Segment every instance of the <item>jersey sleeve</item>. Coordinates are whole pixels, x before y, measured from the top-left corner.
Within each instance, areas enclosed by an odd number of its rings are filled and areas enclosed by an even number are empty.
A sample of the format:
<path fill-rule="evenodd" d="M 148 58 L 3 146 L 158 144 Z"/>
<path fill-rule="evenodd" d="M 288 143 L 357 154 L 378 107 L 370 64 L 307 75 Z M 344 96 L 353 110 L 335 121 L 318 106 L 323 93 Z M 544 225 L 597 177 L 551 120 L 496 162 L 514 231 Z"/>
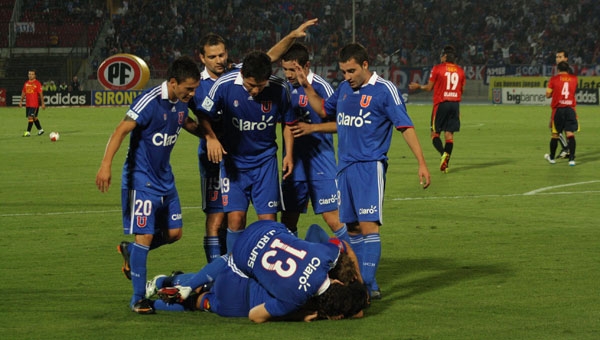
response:
<path fill-rule="evenodd" d="M 411 119 L 408 115 L 408 113 L 400 92 L 393 83 L 385 81 L 387 82 L 383 83 L 386 85 L 384 93 L 385 95 L 383 102 L 384 104 L 384 110 L 390 119 L 393 123 L 396 129 L 403 129 L 415 127 Z"/>
<path fill-rule="evenodd" d="M 338 87 L 338 89 L 325 100 L 324 107 L 326 113 L 328 117 L 335 119 L 335 117 L 337 113 L 337 105 L 338 97 L 340 92 Z"/>

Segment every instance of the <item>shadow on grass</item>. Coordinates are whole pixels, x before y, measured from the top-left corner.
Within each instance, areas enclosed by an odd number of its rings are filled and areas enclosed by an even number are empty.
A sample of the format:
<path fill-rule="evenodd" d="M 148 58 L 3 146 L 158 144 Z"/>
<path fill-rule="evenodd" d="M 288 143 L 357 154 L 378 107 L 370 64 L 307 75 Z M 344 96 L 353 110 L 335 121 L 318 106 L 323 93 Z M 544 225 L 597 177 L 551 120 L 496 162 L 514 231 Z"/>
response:
<path fill-rule="evenodd" d="M 379 284 L 382 290 L 383 300 L 373 302 L 379 306 L 377 313 L 381 312 L 387 308 L 390 300 L 401 300 L 410 298 L 417 295 L 423 294 L 455 285 L 465 281 L 495 277 L 494 283 L 489 283 L 494 286 L 500 280 L 513 275 L 513 270 L 502 264 L 485 264 L 459 265 L 448 259 L 435 258 L 419 259 L 393 259 L 385 258 L 380 265 L 377 274 Z"/>
<path fill-rule="evenodd" d="M 450 164 L 449 172 L 452 173 L 471 170 L 487 168 L 497 166 L 514 163 L 514 160 L 508 159 L 504 159 L 506 160 L 498 160 L 491 162 L 482 163 L 474 164 L 460 164 L 456 167 L 452 167 L 452 161 Z"/>

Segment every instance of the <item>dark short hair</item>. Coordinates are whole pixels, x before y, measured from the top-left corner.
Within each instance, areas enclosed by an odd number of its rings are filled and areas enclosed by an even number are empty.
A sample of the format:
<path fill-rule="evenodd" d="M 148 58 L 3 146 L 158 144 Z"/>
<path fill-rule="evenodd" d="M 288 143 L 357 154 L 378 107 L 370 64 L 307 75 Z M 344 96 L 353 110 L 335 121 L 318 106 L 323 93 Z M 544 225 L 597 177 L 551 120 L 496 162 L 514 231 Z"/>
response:
<path fill-rule="evenodd" d="M 365 285 L 357 281 L 346 284 L 332 283 L 328 289 L 322 294 L 314 297 L 316 310 L 320 319 L 342 315 L 346 318 L 349 318 L 358 313 L 362 310 L 368 307 L 368 291 Z"/>
<path fill-rule="evenodd" d="M 305 66 L 309 60 L 309 55 L 308 48 L 304 44 L 296 42 L 296 43 L 292 44 L 286 52 L 281 58 L 284 61 L 297 61 L 298 65 Z"/>
<path fill-rule="evenodd" d="M 454 63 L 456 60 L 456 51 L 453 45 L 447 45 L 443 48 L 441 56 L 446 55 L 446 61 L 452 63 Z"/>
<path fill-rule="evenodd" d="M 197 64 L 191 57 L 187 56 L 182 56 L 173 61 L 169 67 L 167 73 L 167 79 L 176 79 L 177 83 L 181 83 L 190 78 L 196 80 L 200 80 L 200 72 Z"/>
<path fill-rule="evenodd" d="M 366 48 L 359 43 L 351 43 L 346 45 L 341 49 L 339 53 L 339 57 L 338 62 L 347 62 L 353 58 L 358 64 L 362 64 L 364 61 L 369 62 L 369 57 Z"/>
<path fill-rule="evenodd" d="M 271 59 L 266 53 L 259 51 L 254 51 L 245 56 L 243 60 L 243 64 L 241 70 L 242 76 L 245 78 L 253 78 L 259 82 L 263 81 L 268 80 L 272 73 Z"/>
<path fill-rule="evenodd" d="M 558 62 L 557 69 L 560 72 L 570 72 L 570 67 L 568 63 L 569 62 L 563 61 L 559 63 Z"/>
<path fill-rule="evenodd" d="M 566 50 L 562 49 L 558 49 L 556 52 L 556 54 L 561 53 L 563 53 L 565 58 L 568 58 L 568 54 Z"/>
<path fill-rule="evenodd" d="M 205 55 L 205 46 L 213 46 L 217 45 L 222 44 L 226 47 L 224 48 L 227 49 L 227 46 L 225 41 L 224 38 L 219 35 L 215 33 L 209 33 L 205 35 L 199 40 L 200 52 L 200 54 Z"/>

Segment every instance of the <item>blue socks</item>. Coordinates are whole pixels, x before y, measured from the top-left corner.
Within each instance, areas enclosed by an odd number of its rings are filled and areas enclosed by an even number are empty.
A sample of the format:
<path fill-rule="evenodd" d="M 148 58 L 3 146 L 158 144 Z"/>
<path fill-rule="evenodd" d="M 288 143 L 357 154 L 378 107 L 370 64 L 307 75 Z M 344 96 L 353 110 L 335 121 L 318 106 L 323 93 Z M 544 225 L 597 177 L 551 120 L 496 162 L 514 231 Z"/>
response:
<path fill-rule="evenodd" d="M 342 228 L 341 228 L 336 231 L 334 231 L 334 235 L 339 239 L 346 242 L 351 245 L 349 234 L 348 234 L 346 225 L 344 224 Z"/>
<path fill-rule="evenodd" d="M 218 236 L 205 236 L 204 239 L 204 248 L 206 256 L 207 262 L 208 263 L 212 262 L 215 259 L 221 256 L 221 248 Z"/>
<path fill-rule="evenodd" d="M 364 281 L 370 291 L 380 290 L 375 280 L 375 276 L 381 257 L 381 242 L 379 233 L 373 233 L 371 234 L 364 235 L 364 242 L 362 252 L 362 262 L 361 272 Z"/>
<path fill-rule="evenodd" d="M 147 278 L 147 260 L 149 249 L 149 247 L 137 244 L 138 243 L 131 243 L 129 247 L 130 257 L 131 278 L 133 289 L 133 294 L 130 305 L 133 306 L 138 301 L 144 298 L 145 294 L 145 289 Z"/>
<path fill-rule="evenodd" d="M 233 246 L 235 242 L 239 236 L 243 231 L 243 229 L 238 231 L 232 231 L 231 229 L 227 228 L 227 234 L 226 238 L 227 252 L 229 254 L 231 254 Z"/>
<path fill-rule="evenodd" d="M 195 289 L 203 285 L 213 281 L 222 271 L 227 266 L 227 262 L 228 256 L 223 256 L 216 259 L 212 262 L 206 265 L 198 272 L 191 277 L 187 279 L 181 280 L 180 275 L 175 276 L 174 281 L 180 281 L 179 285 L 192 287 L 190 288 Z"/>

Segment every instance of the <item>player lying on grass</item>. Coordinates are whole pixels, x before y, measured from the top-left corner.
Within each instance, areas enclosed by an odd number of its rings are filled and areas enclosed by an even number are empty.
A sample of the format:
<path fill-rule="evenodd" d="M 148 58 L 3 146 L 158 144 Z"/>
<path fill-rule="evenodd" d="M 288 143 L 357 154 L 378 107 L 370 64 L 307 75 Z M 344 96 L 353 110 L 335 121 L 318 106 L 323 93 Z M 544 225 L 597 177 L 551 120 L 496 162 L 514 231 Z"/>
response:
<path fill-rule="evenodd" d="M 223 257 L 206 266 L 196 274 L 182 274 L 170 278 L 160 276 L 149 282 L 147 289 L 147 297 L 154 295 L 157 290 L 162 298 L 168 302 L 178 301 L 182 304 L 166 303 L 162 301 L 153 301 L 154 309 L 163 310 L 207 310 L 223 316 L 247 316 L 253 321 L 258 323 L 273 320 L 302 320 L 309 321 L 320 318 L 335 319 L 362 316 L 362 309 L 368 305 L 368 295 L 359 272 L 355 256 L 350 247 L 336 239 L 331 239 L 331 243 L 316 243 L 298 239 L 282 224 L 272 221 L 260 221 L 253 224 L 240 236 L 240 240 L 246 244 L 250 244 L 259 239 L 253 252 L 246 257 L 248 264 L 259 266 L 263 269 L 254 268 L 254 273 L 259 275 L 243 273 L 248 268 L 242 268 L 233 260 L 237 250 L 238 257 L 245 252 L 235 247 L 232 257 Z M 307 238 L 317 241 L 328 239 L 327 234 L 319 227 L 315 225 L 308 229 Z M 200 291 L 208 282 L 211 286 L 208 291 Z M 158 288 L 175 284 L 175 287 L 158 290 Z M 260 269 L 268 272 L 261 274 Z"/>

